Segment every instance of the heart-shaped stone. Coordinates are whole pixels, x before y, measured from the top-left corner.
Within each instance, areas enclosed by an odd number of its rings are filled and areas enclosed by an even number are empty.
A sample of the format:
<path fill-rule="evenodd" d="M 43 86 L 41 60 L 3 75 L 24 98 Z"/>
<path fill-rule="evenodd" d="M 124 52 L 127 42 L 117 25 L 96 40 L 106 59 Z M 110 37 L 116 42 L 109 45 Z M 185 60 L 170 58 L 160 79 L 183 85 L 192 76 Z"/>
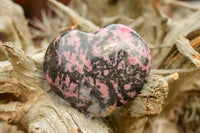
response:
<path fill-rule="evenodd" d="M 149 48 L 143 39 L 133 30 L 121 24 L 112 24 L 94 33 L 88 33 L 76 30 L 72 30 L 58 36 L 49 46 L 46 52 L 43 65 L 46 78 L 51 87 L 55 89 L 62 97 L 74 107 L 78 109 L 82 112 L 88 115 L 92 115 L 104 117 L 111 113 L 121 106 L 127 103 L 134 98 L 137 93 L 141 90 L 146 80 L 146 76 L 149 74 L 151 63 L 151 57 Z"/>

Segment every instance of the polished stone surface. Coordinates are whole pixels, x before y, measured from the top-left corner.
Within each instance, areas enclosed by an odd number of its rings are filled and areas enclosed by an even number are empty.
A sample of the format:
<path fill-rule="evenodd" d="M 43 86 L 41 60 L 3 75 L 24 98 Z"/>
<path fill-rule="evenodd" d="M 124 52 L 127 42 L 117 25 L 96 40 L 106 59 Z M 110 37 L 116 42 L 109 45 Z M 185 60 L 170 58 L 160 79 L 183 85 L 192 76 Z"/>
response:
<path fill-rule="evenodd" d="M 151 63 L 151 57 L 149 48 L 143 39 L 133 30 L 126 26 L 119 24 L 112 24 L 94 33 L 88 33 L 76 30 L 72 30 L 58 36 L 54 40 L 49 46 L 46 52 L 43 65 L 46 78 L 51 87 L 55 90 L 68 102 L 73 106 L 85 114 L 95 116 L 105 117 L 134 98 L 136 94 L 140 92 L 146 80 L 146 76 L 149 74 Z"/>

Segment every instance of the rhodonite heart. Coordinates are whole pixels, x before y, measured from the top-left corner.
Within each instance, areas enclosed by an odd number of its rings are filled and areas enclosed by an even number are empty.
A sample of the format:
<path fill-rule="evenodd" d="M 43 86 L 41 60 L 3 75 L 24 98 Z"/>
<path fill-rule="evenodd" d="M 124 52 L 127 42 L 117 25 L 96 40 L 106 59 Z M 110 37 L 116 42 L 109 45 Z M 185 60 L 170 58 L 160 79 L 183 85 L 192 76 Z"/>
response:
<path fill-rule="evenodd" d="M 112 24 L 94 33 L 88 33 L 76 30 L 72 30 L 58 36 L 49 46 L 46 52 L 43 65 L 46 78 L 51 87 L 55 90 L 68 102 L 74 107 L 86 114 L 104 117 L 111 113 L 121 106 L 127 103 L 134 98 L 137 93 L 141 90 L 146 80 L 146 76 L 149 74 L 151 62 L 150 50 L 144 40 L 133 30 L 121 24 Z"/>

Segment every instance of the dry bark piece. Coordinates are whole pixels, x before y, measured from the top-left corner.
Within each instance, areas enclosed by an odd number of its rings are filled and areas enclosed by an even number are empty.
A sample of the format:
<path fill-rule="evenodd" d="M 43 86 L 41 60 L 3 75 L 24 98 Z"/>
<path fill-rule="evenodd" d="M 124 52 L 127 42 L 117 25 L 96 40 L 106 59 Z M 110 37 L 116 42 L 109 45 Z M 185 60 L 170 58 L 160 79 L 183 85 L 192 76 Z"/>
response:
<path fill-rule="evenodd" d="M 169 92 L 163 112 L 161 114 L 162 119 L 164 119 L 172 124 L 176 123 L 178 126 L 182 126 L 177 124 L 179 120 L 180 121 L 183 121 L 180 119 L 184 116 L 182 115 L 187 115 L 183 108 L 180 107 L 179 106 L 177 110 L 177 105 L 183 105 L 184 107 L 184 102 L 187 97 L 192 93 L 194 98 L 195 94 L 197 97 L 200 93 L 199 78 L 200 73 L 199 64 L 199 60 L 200 44 L 198 40 L 199 34 L 199 28 L 193 30 L 193 27 L 190 31 L 184 31 L 187 32 L 192 31 L 189 33 L 184 35 L 180 35 L 173 41 L 175 44 L 171 49 L 166 57 L 159 67 L 159 68 L 163 70 L 157 70 L 153 72 L 159 71 L 164 74 L 163 72 L 169 72 L 171 69 L 174 73 L 175 71 L 180 72 L 179 79 L 169 84 L 169 88 L 170 88 Z M 168 115 L 173 113 L 171 112 L 182 112 L 181 116 L 176 115 L 169 120 Z M 165 131 L 165 128 L 163 126 L 162 131 Z M 187 123 L 184 127 L 184 128 L 187 127 Z M 197 20 L 199 19 L 198 17 Z"/>
<path fill-rule="evenodd" d="M 181 35 L 175 40 L 176 46 L 177 48 L 180 53 L 181 53 L 193 62 L 194 65 L 196 65 L 196 67 L 200 67 L 200 54 L 196 51 L 194 50 L 190 44 L 189 40 L 182 35 Z"/>
<path fill-rule="evenodd" d="M 141 94 L 139 94 L 135 97 L 133 101 L 132 101 L 127 105 L 123 108 L 117 111 L 106 119 L 107 121 L 114 130 L 114 132 L 123 133 L 129 133 L 133 131 L 138 133 L 142 133 L 144 129 L 144 126 L 148 118 L 147 116 L 151 116 L 158 115 L 162 111 L 162 107 L 164 104 L 168 94 L 168 82 L 172 82 L 173 80 L 177 80 L 179 74 L 175 73 L 168 76 L 164 77 L 160 75 L 150 75 L 147 82 L 143 88 L 141 92 Z"/>

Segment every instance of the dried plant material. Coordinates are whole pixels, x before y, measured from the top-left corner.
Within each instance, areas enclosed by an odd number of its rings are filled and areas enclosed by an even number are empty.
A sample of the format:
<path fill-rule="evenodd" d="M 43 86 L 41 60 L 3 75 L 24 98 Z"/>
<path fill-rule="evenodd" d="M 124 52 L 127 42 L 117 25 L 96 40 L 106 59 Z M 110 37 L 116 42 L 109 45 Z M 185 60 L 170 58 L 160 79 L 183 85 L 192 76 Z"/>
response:
<path fill-rule="evenodd" d="M 87 15 L 88 19 L 92 21 L 96 24 L 98 25 L 102 25 L 99 20 L 99 19 L 107 17 L 105 18 L 107 18 L 119 15 L 123 16 L 127 16 L 127 17 L 135 19 L 142 15 L 143 11 L 143 1 L 139 0 L 129 0 L 125 2 L 121 0 L 102 0 L 94 2 L 92 1 L 94 0 L 83 0 L 86 5 L 88 10 Z"/>
<path fill-rule="evenodd" d="M 165 49 L 164 48 L 168 49 L 170 44 L 166 44 L 166 45 L 163 44 L 163 40 L 166 36 L 166 35 L 169 31 L 169 29 L 170 19 L 156 8 L 155 8 L 153 4 L 153 0 L 149 0 L 151 1 L 146 2 L 144 8 L 144 12 L 143 16 L 144 20 L 143 26 L 141 29 L 141 33 L 144 38 L 150 46 L 152 55 L 152 57 L 157 59 L 156 60 L 152 60 L 152 68 L 157 68 L 157 66 L 160 62 L 161 59 L 162 61 L 163 54 L 165 54 L 166 53 L 161 51 Z M 158 56 L 161 58 L 156 58 Z"/>
<path fill-rule="evenodd" d="M 115 16 L 107 18 L 101 18 L 102 23 L 101 21 L 102 25 L 102 26 L 106 26 L 110 24 L 114 24 L 112 23 L 117 24 L 121 24 L 128 25 L 134 22 L 134 20 L 126 16 L 122 15 L 117 15 L 119 16 Z"/>
<path fill-rule="evenodd" d="M 179 36 L 174 42 L 176 45 L 172 47 L 168 54 L 164 60 L 164 62 L 158 67 L 161 69 L 166 68 L 164 69 L 169 69 L 171 68 L 176 69 L 181 67 L 184 62 L 184 67 L 182 68 L 191 68 L 187 70 L 185 70 L 185 72 L 190 71 L 190 69 L 195 71 L 195 69 L 198 70 L 198 68 L 193 68 L 196 67 L 194 66 L 199 67 L 199 58 L 200 54 L 198 53 L 199 51 L 199 45 L 193 46 L 192 48 L 191 43 L 191 41 L 182 35 L 179 35 Z M 191 64 L 192 61 L 193 63 L 194 65 Z M 177 73 L 179 71 L 178 69 Z M 191 61 L 189 61 L 190 59 Z M 185 58 L 186 57 L 188 58 Z"/>
<path fill-rule="evenodd" d="M 23 131 L 18 131 L 16 126 L 12 126 L 7 124 L 6 122 L 0 121 L 0 130 L 1 128 L 0 133 L 23 133 Z"/>
<path fill-rule="evenodd" d="M 74 19 L 73 21 L 74 23 L 75 24 L 69 27 L 65 27 L 58 30 L 62 33 L 69 30 L 73 30 L 77 28 L 78 26 L 78 22 L 79 24 L 78 20 Z"/>
<path fill-rule="evenodd" d="M 74 19 L 76 19 L 79 23 L 80 28 L 81 26 L 81 30 L 89 32 L 93 32 L 98 30 L 100 28 L 94 24 L 90 21 L 78 15 L 75 11 L 70 8 L 65 6 L 58 2 L 54 0 L 47 0 L 50 2 L 55 6 L 64 12 L 67 16 L 73 20 Z"/>
<path fill-rule="evenodd" d="M 144 20 L 144 19 L 143 17 L 139 17 L 136 19 L 132 19 L 126 16 L 120 15 L 116 16 L 115 16 L 107 18 L 103 18 L 101 19 L 102 23 L 102 26 L 104 26 L 115 23 L 117 24 L 120 23 L 118 24 L 123 24 L 128 26 L 133 29 L 136 29 L 143 24 Z"/>
<path fill-rule="evenodd" d="M 181 35 L 179 35 L 179 37 L 175 40 L 176 46 L 180 53 L 181 53 L 188 58 L 198 67 L 200 67 L 200 54 L 194 50 L 190 44 L 190 43 L 188 39 Z"/>
<path fill-rule="evenodd" d="M 179 133 L 179 132 L 175 123 L 173 123 L 164 118 L 160 117 L 158 118 L 157 118 L 151 123 L 152 129 L 151 129 L 153 133 L 170 133 L 168 132 L 173 133 Z"/>
<path fill-rule="evenodd" d="M 186 103 L 184 104 L 183 105 L 176 108 L 176 110 L 182 110 L 180 111 L 176 111 L 176 115 L 179 116 L 178 119 L 178 120 L 181 124 L 178 125 L 179 129 L 182 129 L 179 131 L 184 132 L 191 132 L 198 133 L 200 130 L 199 126 L 200 112 L 200 98 L 197 96 L 195 96 L 189 95 L 187 99 L 182 102 Z"/>
<path fill-rule="evenodd" d="M 12 70 L 13 68 L 10 62 L 8 61 L 3 61 L 1 62 L 0 63 L 0 72 L 2 73 L 3 72 Z"/>
<path fill-rule="evenodd" d="M 196 6 L 188 4 L 188 3 L 182 1 L 172 0 L 163 0 L 162 2 L 163 4 L 167 4 L 167 5 L 181 8 L 188 9 L 194 11 L 200 10 L 200 8 Z"/>
<path fill-rule="evenodd" d="M 61 27 L 62 29 L 64 28 L 66 32 L 66 27 L 68 28 L 70 24 L 70 21 L 66 15 L 61 11 L 56 8 L 53 8 L 52 5 L 48 5 L 49 8 L 47 12 L 43 11 L 41 12 L 42 16 L 42 20 L 40 20 L 36 18 L 35 19 L 30 21 L 31 27 L 32 38 L 37 39 L 37 38 L 46 40 L 48 42 L 43 45 L 42 46 L 46 48 L 48 44 L 49 43 L 53 40 L 52 39 L 56 37 L 61 31 Z"/>
<path fill-rule="evenodd" d="M 167 28 L 168 26 L 168 32 L 167 32 L 162 35 L 166 35 L 163 38 L 162 42 L 158 43 L 163 45 L 163 47 L 158 47 L 155 49 L 156 44 L 152 50 L 153 54 L 153 56 L 158 56 L 158 54 L 160 58 L 159 58 L 154 57 L 157 59 L 153 61 L 153 67 L 155 68 L 159 68 L 159 65 L 163 65 L 162 64 L 165 59 L 166 58 L 162 58 L 170 55 L 167 55 L 172 52 L 168 51 L 174 46 L 174 40 L 181 34 L 185 36 L 187 36 L 190 32 L 198 30 L 200 26 L 200 17 L 199 15 L 200 11 L 198 11 L 196 12 L 191 14 L 187 17 L 183 19 L 177 21 L 171 22 L 170 22 L 168 18 Z"/>
<path fill-rule="evenodd" d="M 33 44 L 31 36 L 29 30 L 28 26 L 27 21 L 24 16 L 23 11 L 21 7 L 15 4 L 9 0 L 1 0 L 0 9 L 0 21 L 1 19 L 0 28 L 0 32 L 5 34 L 8 38 L 8 41 L 13 41 L 18 48 L 22 48 L 24 50 L 32 50 L 33 48 Z M 9 11 L 8 9 L 9 6 Z"/>

